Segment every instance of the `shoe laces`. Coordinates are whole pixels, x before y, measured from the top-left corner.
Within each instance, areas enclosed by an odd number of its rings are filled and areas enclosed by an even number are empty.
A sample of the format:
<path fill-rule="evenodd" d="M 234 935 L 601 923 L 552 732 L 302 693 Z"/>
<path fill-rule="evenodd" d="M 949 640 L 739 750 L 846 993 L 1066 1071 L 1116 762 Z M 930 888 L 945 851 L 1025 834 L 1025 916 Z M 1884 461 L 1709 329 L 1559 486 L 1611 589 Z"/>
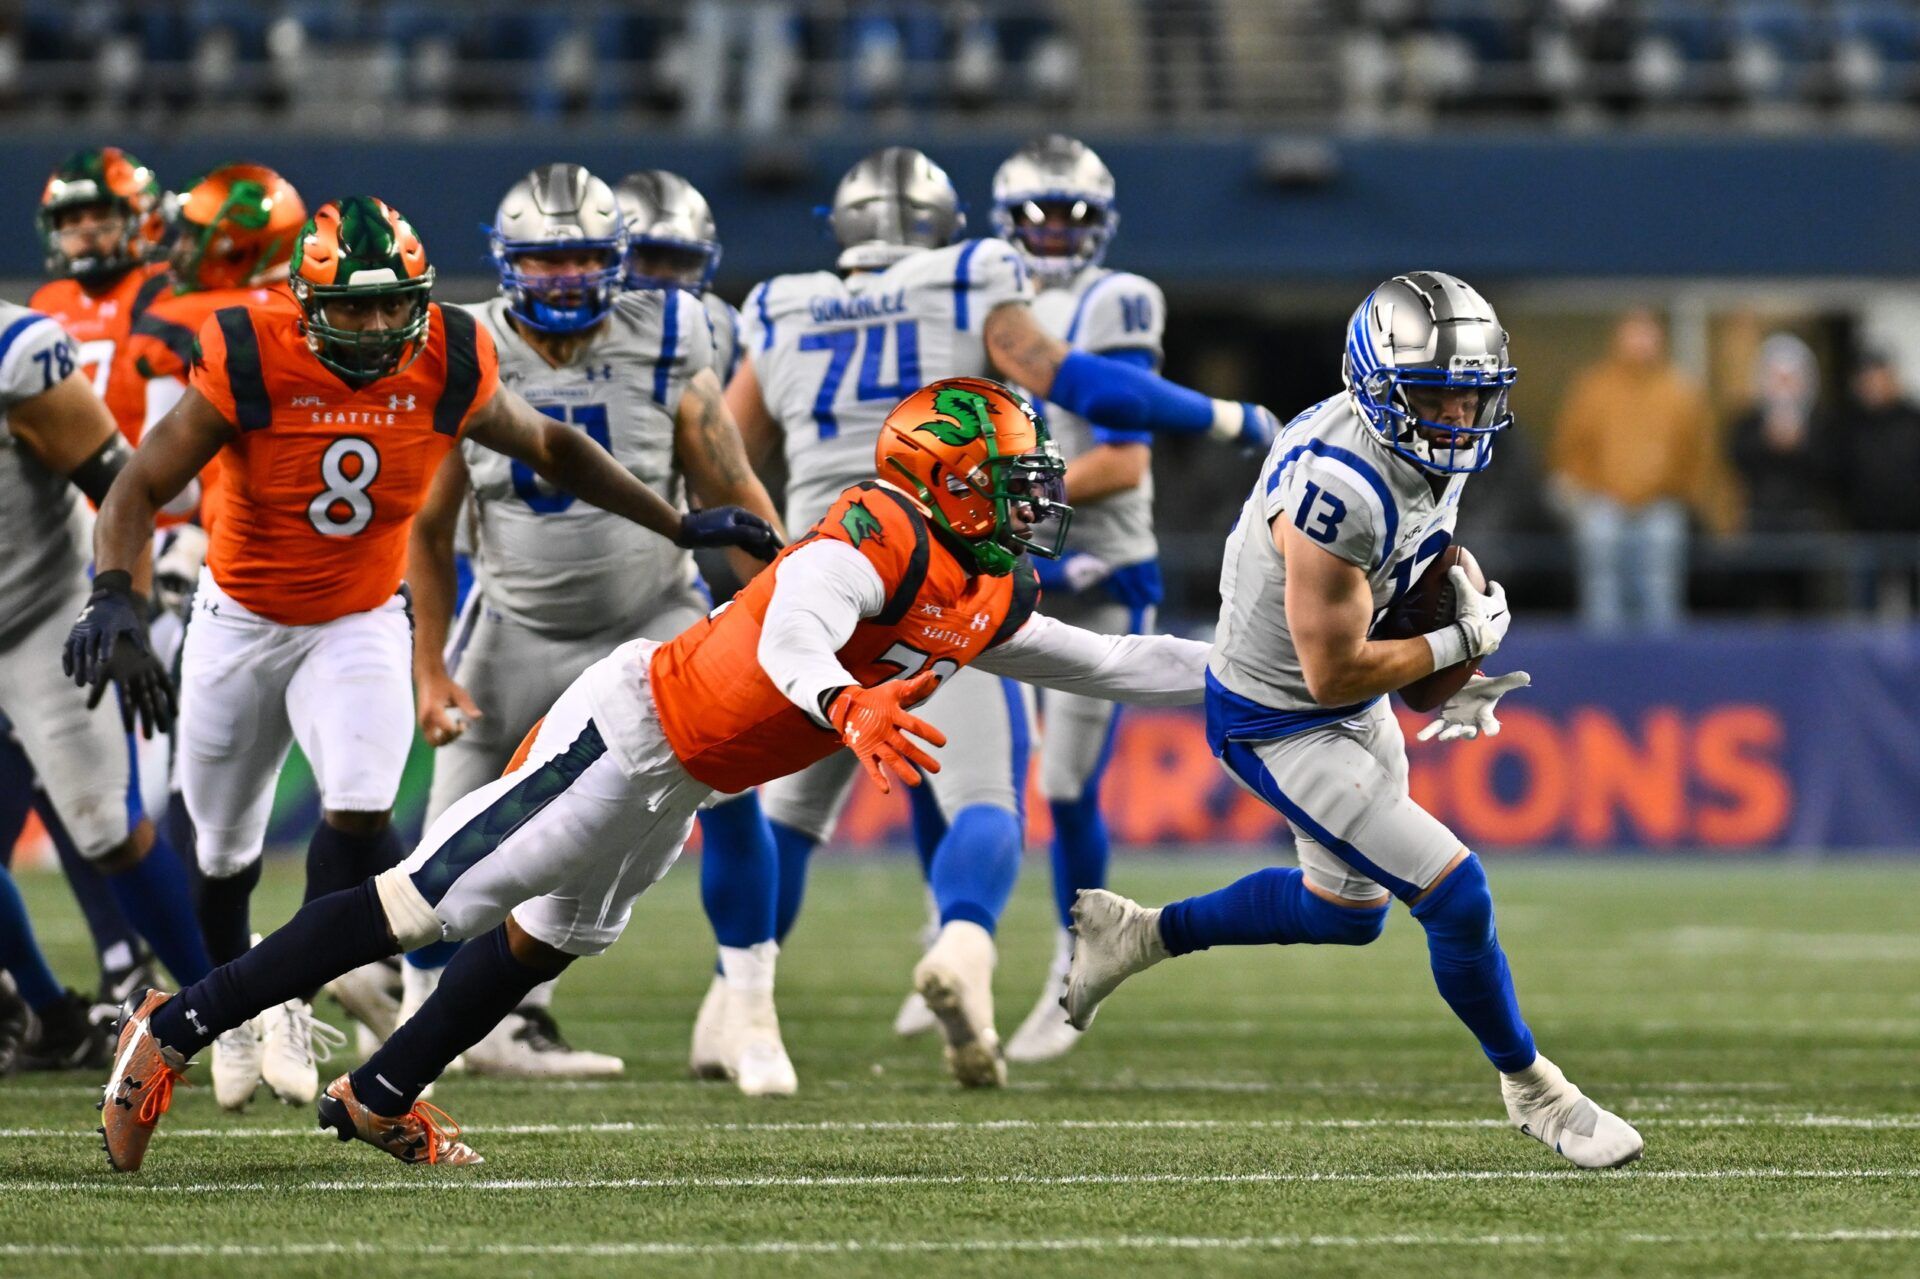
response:
<path fill-rule="evenodd" d="M 517 1011 L 524 1024 L 513 1037 L 525 1043 L 535 1052 L 572 1052 L 572 1048 L 562 1035 L 556 1021 L 548 1010 L 541 1008 L 528 1008 Z"/>
<path fill-rule="evenodd" d="M 417 1100 L 408 1113 L 408 1117 L 418 1123 L 427 1135 L 427 1161 L 430 1165 L 438 1162 L 443 1146 L 449 1146 L 459 1141 L 462 1131 L 461 1126 L 444 1111 L 428 1102 Z"/>
<path fill-rule="evenodd" d="M 184 1071 L 176 1069 L 162 1060 L 158 1067 L 159 1073 L 145 1093 L 136 1114 L 137 1121 L 148 1127 L 156 1124 L 160 1116 L 169 1110 L 175 1085 L 189 1086 L 184 1079 Z"/>

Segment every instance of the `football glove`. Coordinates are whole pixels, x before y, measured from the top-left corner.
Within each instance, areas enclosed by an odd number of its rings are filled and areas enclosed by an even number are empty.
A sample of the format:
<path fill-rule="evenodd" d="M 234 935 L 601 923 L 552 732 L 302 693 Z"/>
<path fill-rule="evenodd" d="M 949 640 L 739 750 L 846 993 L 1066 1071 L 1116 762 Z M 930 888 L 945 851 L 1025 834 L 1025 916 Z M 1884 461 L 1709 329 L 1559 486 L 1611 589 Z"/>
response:
<path fill-rule="evenodd" d="M 1491 581 L 1484 593 L 1475 588 L 1463 568 L 1456 566 L 1449 570 L 1449 578 L 1455 590 L 1456 612 L 1453 624 L 1458 628 L 1465 644 L 1465 656 L 1470 659 L 1486 657 L 1498 649 L 1512 623 L 1503 586 Z"/>
<path fill-rule="evenodd" d="M 1098 557 L 1085 552 L 1071 552 L 1057 559 L 1036 555 L 1030 559 L 1040 585 L 1045 591 L 1056 594 L 1075 594 L 1106 579 L 1112 571 L 1112 565 Z"/>
<path fill-rule="evenodd" d="M 1521 671 L 1491 678 L 1476 673 L 1462 689 L 1451 697 L 1439 708 L 1438 716 L 1419 732 L 1418 741 L 1437 740 L 1441 741 L 1472 740 L 1482 735 L 1490 737 L 1499 734 L 1500 724 L 1495 714 L 1496 704 L 1505 693 L 1530 685 L 1530 674 Z"/>
<path fill-rule="evenodd" d="M 110 681 L 119 687 L 121 716 L 126 729 L 132 732 L 137 716 L 144 737 L 169 731 L 176 712 L 175 694 L 167 669 L 151 649 L 144 618 L 145 604 L 132 590 L 130 574 L 120 569 L 97 574 L 90 599 L 70 631 L 61 660 L 65 672 L 79 686 L 91 688 L 87 703 L 89 710 L 98 705 Z"/>
<path fill-rule="evenodd" d="M 893 680 L 871 688 L 849 684 L 830 696 L 825 707 L 827 718 L 883 793 L 890 793 L 889 770 L 908 785 L 919 785 L 923 773 L 939 772 L 941 764 L 912 740 L 916 736 L 935 747 L 946 745 L 946 736 L 935 727 L 904 710 L 928 698 L 938 686 L 938 675 L 928 672 L 907 680 Z"/>
<path fill-rule="evenodd" d="M 676 544 L 683 548 L 737 547 L 764 561 L 771 561 L 781 548 L 782 543 L 770 524 L 762 518 L 734 505 L 684 513 Z"/>

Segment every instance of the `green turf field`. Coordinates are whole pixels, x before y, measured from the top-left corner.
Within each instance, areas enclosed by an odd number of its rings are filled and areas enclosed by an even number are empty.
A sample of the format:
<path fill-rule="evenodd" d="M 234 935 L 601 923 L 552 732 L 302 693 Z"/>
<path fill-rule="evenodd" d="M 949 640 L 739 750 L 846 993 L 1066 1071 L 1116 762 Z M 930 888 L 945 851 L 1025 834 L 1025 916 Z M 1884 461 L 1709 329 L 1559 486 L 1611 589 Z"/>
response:
<path fill-rule="evenodd" d="M 139 1175 L 110 1174 L 91 1134 L 94 1079 L 39 1075 L 0 1081 L 0 1275 L 174 1275 L 667 1274 L 1195 1273 L 1920 1275 L 1920 866 L 1889 861 L 1822 866 L 1621 860 L 1529 864 L 1508 859 L 1492 865 L 1503 935 L 1537 1039 L 1575 1081 L 1643 1129 L 1647 1157 L 1624 1172 L 1581 1173 L 1503 1125 L 1493 1073 L 1430 987 L 1420 930 L 1401 912 L 1371 949 L 1214 952 L 1163 965 L 1119 992 L 1078 1052 L 1054 1066 L 1016 1068 L 1008 1092 L 961 1095 L 947 1083 L 932 1041 L 896 1041 L 887 1030 L 913 959 L 921 892 L 906 863 L 823 868 L 782 964 L 785 1036 L 803 1080 L 798 1099 L 756 1103 L 683 1077 L 687 1030 L 709 970 L 692 866 L 679 869 L 643 903 L 622 944 L 568 976 L 557 1010 L 577 1043 L 626 1055 L 626 1079 L 568 1088 L 449 1080 L 437 1097 L 488 1160 L 477 1170 L 416 1169 L 313 1133 L 311 1113 L 260 1100 L 242 1119 L 219 1114 L 204 1086 L 180 1094 Z M 1033 863 L 1002 931 L 1001 1026 L 1008 1033 L 1030 1005 L 1051 939 L 1044 866 Z M 1115 886 L 1155 901 L 1218 885 L 1247 863 L 1121 860 Z M 89 972 L 71 903 L 57 877 L 28 875 L 25 886 L 64 973 Z M 255 923 L 282 918 L 297 889 L 287 862 L 273 871 Z"/>

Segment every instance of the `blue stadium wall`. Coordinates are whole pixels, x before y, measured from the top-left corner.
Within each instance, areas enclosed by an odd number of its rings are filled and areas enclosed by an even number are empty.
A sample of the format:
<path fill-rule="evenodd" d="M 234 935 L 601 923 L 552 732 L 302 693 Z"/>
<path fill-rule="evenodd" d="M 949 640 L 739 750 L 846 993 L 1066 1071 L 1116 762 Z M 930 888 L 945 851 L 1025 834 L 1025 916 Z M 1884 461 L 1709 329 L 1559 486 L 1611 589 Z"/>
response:
<path fill-rule="evenodd" d="M 1249 137 L 1137 140 L 1092 137 L 1120 178 L 1128 266 L 1194 286 L 1372 279 L 1412 263 L 1439 264 L 1473 278 L 1660 276 L 1865 277 L 1920 276 L 1920 145 L 1865 139 L 1763 139 L 1621 134 L 1577 141 L 1512 137 L 1334 140 Z M 812 216 L 842 170 L 872 144 L 917 140 L 951 171 L 983 234 L 991 172 L 1021 136 L 981 132 L 943 143 L 910 134 L 762 145 L 638 134 L 625 138 L 555 132 L 549 139 L 518 132 L 504 139 L 374 143 L 262 135 L 168 140 L 163 136 L 114 136 L 175 184 L 218 162 L 245 157 L 278 166 L 311 201 L 364 190 L 386 197 L 416 222 L 444 275 L 484 273 L 479 231 L 506 185 L 537 162 L 572 158 L 609 177 L 641 166 L 679 169 L 707 192 L 719 214 L 726 247 L 723 278 L 737 288 L 829 257 Z M 110 140 L 80 134 L 39 134 L 11 143 L 0 176 L 0 207 L 25 223 L 46 173 L 72 148 Z M 36 274 L 40 255 L 32 236 L 0 236 L 0 275 Z"/>

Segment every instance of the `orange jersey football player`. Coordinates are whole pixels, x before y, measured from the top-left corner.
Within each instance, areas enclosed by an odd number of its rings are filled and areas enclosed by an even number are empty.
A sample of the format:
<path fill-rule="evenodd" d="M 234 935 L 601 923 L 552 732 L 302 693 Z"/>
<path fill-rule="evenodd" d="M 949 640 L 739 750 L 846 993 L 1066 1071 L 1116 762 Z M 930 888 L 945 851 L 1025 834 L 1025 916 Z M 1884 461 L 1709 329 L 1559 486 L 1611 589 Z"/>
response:
<path fill-rule="evenodd" d="M 410 524 L 442 459 L 464 438 L 503 451 L 554 485 L 685 545 L 739 545 L 770 559 L 779 544 L 767 523 L 731 506 L 683 515 L 590 439 L 537 411 L 498 381 L 493 342 L 466 312 L 430 301 L 433 273 L 418 235 L 394 209 L 368 196 L 323 205 L 300 231 L 292 262 L 292 307 L 220 309 L 202 327 L 189 390 L 147 436 L 103 503 L 96 529 L 96 589 L 69 642 L 81 682 L 113 677 L 165 728 L 172 695 L 128 599 L 127 577 L 158 508 L 217 456 L 225 490 L 182 655 L 179 738 L 182 791 L 196 830 L 204 882 L 202 922 L 217 959 L 232 959 L 248 947 L 248 909 L 276 778 L 292 741 L 313 765 L 324 815 L 308 849 L 308 896 L 323 896 L 397 863 L 403 852 L 388 818 L 413 736 L 411 648 L 403 575 Z M 243 1027 L 223 1041 L 214 1066 L 216 1099 L 242 1107 L 262 1077 L 285 1099 L 313 1099 L 311 987 L 276 1006 L 263 1041 Z"/>
<path fill-rule="evenodd" d="M 153 171 L 119 147 L 104 147 L 77 152 L 50 176 L 42 195 L 38 219 L 50 281 L 33 294 L 28 306 L 60 321 L 76 344 L 77 366 L 109 409 L 129 444 L 137 444 L 146 419 L 143 388 L 127 360 L 132 325 L 167 290 L 166 266 L 154 260 L 165 234 L 162 189 Z"/>
<path fill-rule="evenodd" d="M 1061 458 L 1023 399 L 993 381 L 958 377 L 919 389 L 888 416 L 876 448 L 879 479 L 844 491 L 823 519 L 730 602 L 668 643 L 633 640 L 590 668 L 553 705 L 508 773 L 451 805 L 404 862 L 352 888 L 308 902 L 290 923 L 226 968 L 172 998 L 151 991 L 125 1020 L 106 1094 L 104 1138 L 115 1168 L 137 1168 L 175 1080 L 194 1053 L 270 1005 L 400 949 L 467 937 L 434 994 L 359 1070 L 332 1081 L 318 1104 L 322 1124 L 410 1162 L 471 1163 L 479 1159 L 442 1115 L 417 1105 L 419 1092 L 536 986 L 578 956 L 600 954 L 622 931 L 636 897 L 671 866 L 707 796 L 757 785 L 847 748 L 881 788 L 936 770 L 940 732 L 907 710 L 969 663 L 1051 688 L 1151 705 L 1199 702 L 1208 646 L 1171 636 L 1097 635 L 1033 612 L 1039 589 L 1023 550 L 1058 555 L 1068 520 Z"/>

